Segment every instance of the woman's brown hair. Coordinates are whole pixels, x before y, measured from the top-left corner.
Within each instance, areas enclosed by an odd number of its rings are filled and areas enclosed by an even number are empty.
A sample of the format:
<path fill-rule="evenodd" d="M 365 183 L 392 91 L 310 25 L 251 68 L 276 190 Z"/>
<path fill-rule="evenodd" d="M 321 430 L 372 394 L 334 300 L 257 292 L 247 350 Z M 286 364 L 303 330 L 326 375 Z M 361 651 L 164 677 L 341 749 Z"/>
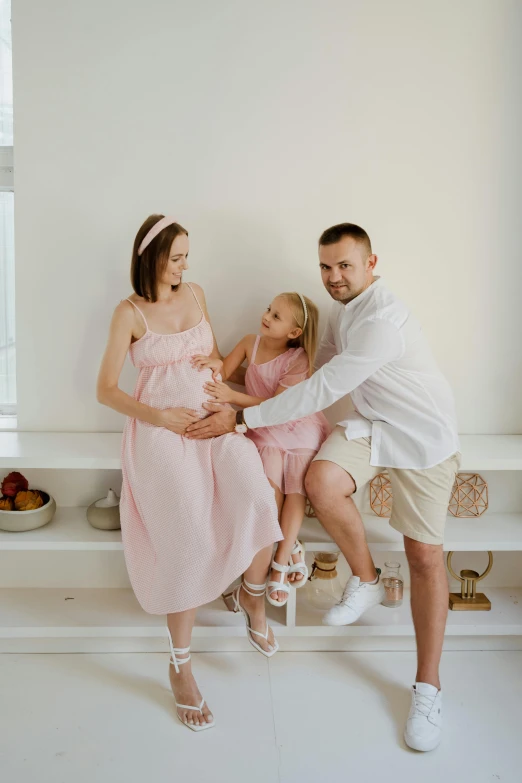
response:
<path fill-rule="evenodd" d="M 187 230 L 177 223 L 173 223 L 162 230 L 143 251 L 142 255 L 138 255 L 138 249 L 145 236 L 156 223 L 165 215 L 153 214 L 146 219 L 136 234 L 133 247 L 131 265 L 131 284 L 136 294 L 151 302 L 157 302 L 157 284 L 166 268 L 172 243 L 176 237 L 182 234 L 188 235 Z M 177 286 L 172 286 L 173 290 L 177 290 Z"/>
<path fill-rule="evenodd" d="M 305 319 L 305 313 L 300 295 L 296 292 L 289 292 L 279 295 L 286 299 L 291 307 L 298 326 L 303 330 L 301 335 L 297 338 L 288 342 L 288 347 L 303 347 L 308 357 L 310 374 L 314 373 L 314 362 L 317 349 L 319 317 L 319 312 L 317 306 L 307 297 L 303 295 L 306 305 L 308 317 L 309 318 Z"/>

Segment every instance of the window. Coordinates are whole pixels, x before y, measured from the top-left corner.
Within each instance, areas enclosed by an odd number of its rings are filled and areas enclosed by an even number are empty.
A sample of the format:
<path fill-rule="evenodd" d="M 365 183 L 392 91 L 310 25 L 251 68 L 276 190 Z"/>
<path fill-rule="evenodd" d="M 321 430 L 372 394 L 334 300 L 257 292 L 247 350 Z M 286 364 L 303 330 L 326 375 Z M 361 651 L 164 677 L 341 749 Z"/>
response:
<path fill-rule="evenodd" d="M 14 415 L 16 411 L 15 317 L 14 261 L 14 190 L 13 167 L 13 100 L 11 26 L 11 0 L 0 0 L 0 416 Z"/>

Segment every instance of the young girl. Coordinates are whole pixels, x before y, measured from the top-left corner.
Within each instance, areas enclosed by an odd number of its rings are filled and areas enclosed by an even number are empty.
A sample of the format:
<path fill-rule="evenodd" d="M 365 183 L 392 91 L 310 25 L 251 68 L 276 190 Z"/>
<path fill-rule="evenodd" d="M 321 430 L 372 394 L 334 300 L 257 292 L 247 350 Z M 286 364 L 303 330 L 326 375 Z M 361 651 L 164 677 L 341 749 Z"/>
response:
<path fill-rule="evenodd" d="M 209 357 L 199 356 L 194 358 L 195 366 L 214 370 L 214 380 L 206 383 L 205 389 L 216 402 L 234 404 L 243 408 L 257 405 L 309 377 L 313 371 L 313 361 L 316 349 L 318 325 L 318 309 L 311 300 L 295 292 L 281 294 L 274 299 L 261 319 L 261 335 L 246 335 L 222 362 Z M 296 540 L 305 511 L 305 499 L 304 479 L 310 463 L 330 431 L 327 421 L 321 412 L 283 425 L 250 430 L 247 435 L 257 446 L 267 476 L 275 491 L 284 540 L 279 543 L 271 565 L 272 569 L 266 592 L 268 601 L 275 606 L 284 606 L 289 594 L 288 580 L 297 588 L 305 585 L 309 570 L 304 561 L 302 545 Z M 246 359 L 249 363 L 245 378 L 246 394 L 234 391 L 216 377 L 218 371 L 226 381 Z"/>

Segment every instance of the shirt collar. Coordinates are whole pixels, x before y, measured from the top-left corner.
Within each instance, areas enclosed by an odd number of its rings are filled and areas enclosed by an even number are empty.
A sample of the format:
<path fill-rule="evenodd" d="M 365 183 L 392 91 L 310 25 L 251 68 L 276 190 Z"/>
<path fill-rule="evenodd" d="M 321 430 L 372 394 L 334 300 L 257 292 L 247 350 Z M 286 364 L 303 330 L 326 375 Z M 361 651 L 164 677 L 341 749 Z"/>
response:
<path fill-rule="evenodd" d="M 374 282 L 366 289 L 360 294 L 345 305 L 344 304 L 345 311 L 350 309 L 361 302 L 365 298 L 369 295 L 369 293 L 375 290 L 375 288 L 380 286 L 382 278 L 379 276 L 375 276 Z"/>

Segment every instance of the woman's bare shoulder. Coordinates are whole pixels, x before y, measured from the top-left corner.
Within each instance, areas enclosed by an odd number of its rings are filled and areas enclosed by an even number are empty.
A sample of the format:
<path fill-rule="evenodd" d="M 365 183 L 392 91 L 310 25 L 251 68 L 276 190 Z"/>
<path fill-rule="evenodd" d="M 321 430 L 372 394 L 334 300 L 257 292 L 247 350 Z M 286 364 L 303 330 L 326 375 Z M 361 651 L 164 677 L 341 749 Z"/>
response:
<path fill-rule="evenodd" d="M 133 322 L 136 313 L 136 309 L 131 303 L 132 300 L 139 308 L 144 299 L 135 294 L 131 294 L 128 299 L 123 299 L 115 306 L 113 313 L 113 318 L 119 322 L 125 323 L 128 322 Z"/>
<path fill-rule="evenodd" d="M 146 300 L 141 296 L 134 292 L 132 292 L 126 299 L 122 299 L 119 304 L 123 304 L 128 303 L 130 301 L 138 305 L 138 306 L 146 302 Z"/>
<path fill-rule="evenodd" d="M 200 285 L 196 283 L 191 281 L 191 282 L 186 285 L 188 285 L 192 288 L 194 292 L 200 299 L 205 300 L 205 294 L 203 289 Z"/>

